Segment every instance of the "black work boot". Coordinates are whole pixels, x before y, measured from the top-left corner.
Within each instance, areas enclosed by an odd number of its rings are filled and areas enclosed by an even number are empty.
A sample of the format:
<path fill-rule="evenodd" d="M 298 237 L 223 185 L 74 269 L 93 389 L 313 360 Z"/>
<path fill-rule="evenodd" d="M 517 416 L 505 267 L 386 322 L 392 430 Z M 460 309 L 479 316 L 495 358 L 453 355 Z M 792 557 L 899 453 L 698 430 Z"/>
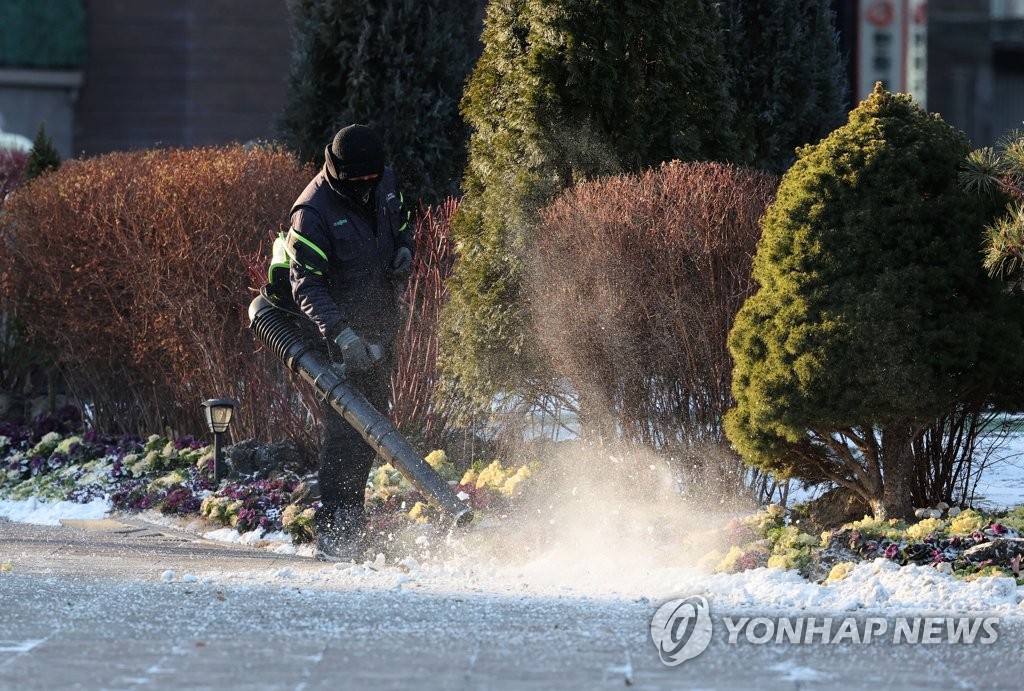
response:
<path fill-rule="evenodd" d="M 331 515 L 331 520 L 317 523 L 316 558 L 322 561 L 339 561 L 357 562 L 364 558 L 366 551 L 366 521 L 364 511 L 360 509 L 337 509 Z"/>

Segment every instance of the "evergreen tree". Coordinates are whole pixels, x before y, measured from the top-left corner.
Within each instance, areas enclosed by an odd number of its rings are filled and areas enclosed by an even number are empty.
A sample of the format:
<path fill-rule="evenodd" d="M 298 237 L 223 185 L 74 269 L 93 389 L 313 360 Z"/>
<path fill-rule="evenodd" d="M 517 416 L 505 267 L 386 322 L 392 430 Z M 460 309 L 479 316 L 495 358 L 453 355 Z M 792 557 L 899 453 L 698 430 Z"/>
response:
<path fill-rule="evenodd" d="M 46 134 L 45 124 L 41 123 L 38 131 L 33 141 L 33 146 L 30 152 L 25 171 L 25 182 L 32 180 L 48 171 L 58 169 L 61 163 L 61 158 L 55 146 L 51 137 Z"/>
<path fill-rule="evenodd" d="M 850 114 L 849 122 L 816 145 L 801 148 L 765 217 L 752 272 L 759 291 L 742 306 L 728 341 L 734 360 L 733 392 L 738 405 L 726 415 L 726 434 L 746 461 L 765 470 L 816 481 L 830 480 L 859 494 L 879 517 L 905 517 L 910 511 L 914 462 L 911 443 L 919 431 L 960 401 L 985 397 L 1004 385 L 1019 385 L 1024 305 L 985 274 L 978 259 L 982 228 L 997 208 L 959 188 L 956 172 L 968 149 L 966 139 L 935 115 L 928 115 L 907 96 L 886 93 L 880 86 Z"/>
<path fill-rule="evenodd" d="M 1024 287 L 1024 131 L 1012 131 L 1003 137 L 995 148 L 985 147 L 971 152 L 959 177 L 965 189 L 987 197 L 1008 196 L 1009 200 L 1004 213 L 986 228 L 984 265 L 990 274 L 1005 279 L 1014 290 L 1021 291 Z"/>
<path fill-rule="evenodd" d="M 727 159 L 735 152 L 717 12 L 708 0 L 674 0 L 658 4 L 585 0 L 511 0 L 489 4 L 483 33 L 484 51 L 473 72 L 462 103 L 463 116 L 473 128 L 464 185 L 465 197 L 452 227 L 459 254 L 442 323 L 442 365 L 447 393 L 465 395 L 484 405 L 499 391 L 529 395 L 543 381 L 527 323 L 524 286 L 524 249 L 529 245 L 536 212 L 559 191 L 582 179 L 640 169 L 668 160 Z"/>
<path fill-rule="evenodd" d="M 356 121 L 374 127 L 383 139 L 408 199 L 434 203 L 457 191 L 464 163 L 468 130 L 457 112 L 463 85 L 478 52 L 479 2 L 447 2 L 443 0 L 384 0 L 345 2 L 334 0 L 288 0 L 293 22 L 295 50 L 289 81 L 289 95 L 280 125 L 284 141 L 306 161 L 322 163 L 324 149 L 339 128 Z"/>
<path fill-rule="evenodd" d="M 846 91 L 843 59 L 840 53 L 830 0 L 727 0 L 721 3 L 722 18 L 725 29 L 726 57 L 732 72 L 732 94 L 737 106 L 737 128 L 743 148 L 742 161 L 760 168 L 782 173 L 795 161 L 795 148 L 817 142 L 844 121 Z"/>

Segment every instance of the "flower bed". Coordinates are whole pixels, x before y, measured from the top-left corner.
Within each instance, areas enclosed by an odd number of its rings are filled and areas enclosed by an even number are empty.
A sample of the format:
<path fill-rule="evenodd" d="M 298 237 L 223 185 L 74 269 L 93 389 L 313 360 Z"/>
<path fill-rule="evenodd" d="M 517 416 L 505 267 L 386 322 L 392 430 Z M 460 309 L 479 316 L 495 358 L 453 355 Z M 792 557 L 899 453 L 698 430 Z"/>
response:
<path fill-rule="evenodd" d="M 800 531 L 798 526 L 786 524 L 786 512 L 781 506 L 773 505 L 755 515 L 731 521 L 723 530 L 724 551 L 713 551 L 705 557 L 704 564 L 718 572 L 731 573 L 764 566 L 797 570 L 810 580 L 836 580 L 844 577 L 856 562 L 884 558 L 901 565 L 913 564 L 934 566 L 940 572 L 967 579 L 983 576 L 1009 576 L 1024 584 L 1021 565 L 1024 551 L 1024 505 L 997 516 L 974 510 L 944 507 L 918 512 L 920 520 L 910 523 L 900 520 L 881 521 L 868 517 L 816 536 Z"/>
<path fill-rule="evenodd" d="M 130 512 L 154 509 L 172 515 L 199 516 L 216 525 L 234 528 L 241 533 L 283 531 L 297 544 L 311 541 L 318 502 L 291 500 L 302 479 L 292 471 L 274 470 L 213 485 L 208 476 L 213 447 L 185 436 L 174 440 L 154 435 L 145 440 L 130 436 L 114 437 L 79 431 L 81 423 L 76 410 L 66 409 L 27 426 L 0 422 L 0 498 L 86 502 L 106 497 L 114 509 Z M 901 565 L 928 565 L 958 578 L 973 579 L 982 576 L 1012 576 L 1024 585 L 1021 569 L 1024 553 L 1024 505 L 999 515 L 942 506 L 920 512 L 917 522 L 864 519 L 818 535 L 807 533 L 788 521 L 787 512 L 775 504 L 755 514 L 731 520 L 716 530 L 722 548 L 706 553 L 702 565 L 715 572 L 730 573 L 761 567 L 796 570 L 812 581 L 843 579 L 857 562 L 882 558 Z M 441 449 L 428 454 L 426 460 L 480 516 L 503 516 L 514 511 L 516 499 L 537 469 L 535 465 L 505 466 L 499 462 L 479 463 L 460 475 Z M 373 534 L 392 539 L 408 527 L 429 523 L 440 516 L 391 465 L 382 465 L 372 473 L 366 489 L 370 529 Z"/>
<path fill-rule="evenodd" d="M 198 515 L 216 525 L 234 528 L 242 534 L 260 529 L 267 533 L 285 531 L 296 544 L 312 541 L 313 519 L 320 502 L 292 502 L 292 496 L 302 480 L 295 472 L 277 470 L 212 485 L 208 468 L 213 456 L 212 446 L 185 436 L 174 440 L 154 435 L 145 440 L 129 436 L 116 437 L 78 432 L 81 422 L 76 410 L 70 407 L 30 425 L 0 423 L 0 498 L 87 502 L 107 497 L 114 509 L 131 512 L 152 509 L 174 515 Z M 383 465 L 374 472 L 367 487 L 370 531 L 387 536 L 405 526 L 425 523 L 437 517 L 436 511 L 391 465 Z M 496 461 L 487 466 L 479 464 L 455 483 L 456 471 L 442 450 L 430 453 L 426 459 L 476 511 L 501 511 L 520 490 L 520 484 L 532 474 L 528 466 L 506 468 Z"/>
<path fill-rule="evenodd" d="M 166 513 L 193 514 L 200 506 L 196 498 L 211 489 L 203 468 L 213 454 L 210 447 L 187 436 L 173 440 L 154 435 L 145 440 L 130 436 L 115 437 L 91 432 L 75 433 L 77 414 L 69 408 L 32 426 L 3 423 L 0 427 L 0 495 L 13 499 L 69 500 L 83 503 L 107 496 L 115 508 L 130 511 L 158 507 Z"/>

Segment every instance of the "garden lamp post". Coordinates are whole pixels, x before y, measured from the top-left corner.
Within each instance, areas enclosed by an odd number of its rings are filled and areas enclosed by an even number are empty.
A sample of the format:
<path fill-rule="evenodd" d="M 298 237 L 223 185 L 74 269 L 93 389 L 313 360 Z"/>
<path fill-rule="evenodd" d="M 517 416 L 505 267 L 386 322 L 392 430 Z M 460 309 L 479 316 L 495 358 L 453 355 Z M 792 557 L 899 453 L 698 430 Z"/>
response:
<path fill-rule="evenodd" d="M 214 435 L 214 454 L 213 477 L 214 484 L 220 481 L 220 471 L 223 459 L 222 442 L 222 436 L 229 428 L 234 408 L 236 404 L 232 399 L 208 399 L 202 403 L 208 427 Z"/>

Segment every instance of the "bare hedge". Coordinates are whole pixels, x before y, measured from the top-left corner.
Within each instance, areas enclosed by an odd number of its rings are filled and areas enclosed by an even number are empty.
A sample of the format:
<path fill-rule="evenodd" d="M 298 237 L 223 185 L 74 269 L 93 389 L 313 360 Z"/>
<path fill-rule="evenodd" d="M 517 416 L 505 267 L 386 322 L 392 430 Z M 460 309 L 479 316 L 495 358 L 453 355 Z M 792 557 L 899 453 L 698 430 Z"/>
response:
<path fill-rule="evenodd" d="M 397 341 L 398 361 L 392 380 L 392 416 L 402 431 L 422 434 L 425 442 L 437 446 L 442 445 L 444 433 L 449 425 L 447 415 L 438 407 L 435 395 L 439 378 L 437 365 L 438 347 L 438 317 L 448 294 L 447 279 L 451 272 L 455 257 L 450 231 L 451 219 L 458 207 L 458 200 L 449 197 L 442 205 L 424 208 L 417 214 L 415 259 L 405 296 L 407 307 L 406 320 Z"/>
<path fill-rule="evenodd" d="M 666 449 L 722 446 L 722 416 L 731 403 L 731 360 L 725 343 L 735 315 L 754 288 L 750 268 L 760 230 L 758 222 L 774 195 L 778 178 L 765 173 L 723 164 L 673 162 L 639 175 L 625 175 L 579 184 L 556 199 L 544 212 L 531 263 L 531 298 L 538 338 L 549 356 L 553 370 L 579 395 L 581 422 L 589 433 Z"/>
<path fill-rule="evenodd" d="M 50 341 L 68 383 L 97 428 L 113 432 L 205 434 L 199 403 L 207 397 L 235 397 L 241 404 L 232 428 L 236 438 L 296 436 L 304 423 L 273 356 L 258 351 L 248 328 L 246 306 L 262 281 L 269 239 L 287 221 L 289 207 L 313 173 L 285 151 L 238 146 L 115 153 L 85 160 L 71 160 L 8 197 L 0 224 L 4 246 L 12 248 L 7 269 L 6 298 L 32 337 Z"/>
<path fill-rule="evenodd" d="M 0 206 L 5 199 L 20 183 L 27 167 L 28 157 L 27 153 L 15 150 L 0 148 Z"/>

